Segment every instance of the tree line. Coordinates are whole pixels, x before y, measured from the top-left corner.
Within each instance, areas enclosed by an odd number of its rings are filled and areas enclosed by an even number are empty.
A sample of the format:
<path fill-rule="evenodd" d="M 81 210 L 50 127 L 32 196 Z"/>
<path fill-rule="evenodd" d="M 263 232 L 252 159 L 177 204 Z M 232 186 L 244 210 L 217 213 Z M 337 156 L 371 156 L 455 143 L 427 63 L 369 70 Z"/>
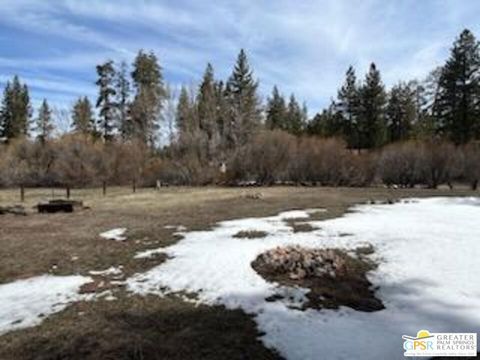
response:
<path fill-rule="evenodd" d="M 28 86 L 16 76 L 5 85 L 0 110 L 0 138 L 4 143 L 0 156 L 12 162 L 19 148 L 34 147 L 39 151 L 52 154 L 42 173 L 52 172 L 60 158 L 73 169 L 80 162 L 81 148 L 87 144 L 101 153 L 94 164 L 82 166 L 102 175 L 116 173 L 111 168 L 123 161 L 112 153 L 118 150 L 126 161 L 129 152 L 142 155 L 136 176 L 144 176 L 147 168 L 153 178 L 164 178 L 177 183 L 209 183 L 218 181 L 218 167 L 221 162 L 227 164 L 228 174 L 219 176 L 235 180 L 256 177 L 270 183 L 279 179 L 289 181 L 297 177 L 250 175 L 251 171 L 268 158 L 275 158 L 281 154 L 291 159 L 280 146 L 271 145 L 283 137 L 277 133 L 286 133 L 285 141 L 294 139 L 299 144 L 285 148 L 295 152 L 319 152 L 312 144 L 321 144 L 314 138 L 336 138 L 336 150 L 359 158 L 359 153 L 368 157 L 389 152 L 395 146 L 402 148 L 406 142 L 414 148 L 419 144 L 451 143 L 462 159 L 471 158 L 480 135 L 480 56 L 479 43 L 471 31 L 465 29 L 455 40 L 444 65 L 434 70 L 423 80 L 402 81 L 387 89 L 382 80 L 380 71 L 373 62 L 362 81 L 358 80 L 354 67 L 348 67 L 344 82 L 329 106 L 309 119 L 307 106 L 292 94 L 286 97 L 276 85 L 264 103 L 257 90 L 259 85 L 244 50 L 240 51 L 231 74 L 226 80 L 216 78 L 213 65 L 208 64 L 197 87 L 182 86 L 177 97 L 165 82 L 159 60 L 153 52 L 139 51 L 132 64 L 109 60 L 96 67 L 98 96 L 93 103 L 86 95 L 77 99 L 69 114 L 71 128 L 68 134 L 55 136 L 54 112 L 46 99 L 41 103 L 34 118 Z M 170 143 L 166 146 L 158 147 L 159 128 L 167 122 L 170 126 Z M 66 181 L 64 176 L 52 175 L 47 182 L 58 183 Z M 250 156 L 256 148 L 264 149 L 254 157 Z M 65 150 L 65 146 L 76 148 L 78 152 Z M 69 169 L 70 177 L 75 178 L 75 171 Z M 71 153 L 71 159 L 65 159 L 64 153 Z M 58 154 L 54 149 L 63 149 L 64 154 Z M 384 158 L 375 165 L 386 164 Z M 305 167 L 321 165 L 306 163 Z M 384 173 L 376 171 L 379 178 Z"/>
<path fill-rule="evenodd" d="M 316 116 L 307 126 L 309 132 L 313 134 L 319 133 L 328 136 L 343 136 L 351 148 L 360 149 L 369 149 L 382 146 L 388 143 L 410 139 L 426 139 L 441 138 L 452 142 L 457 145 L 465 144 L 472 140 L 478 139 L 480 132 L 480 61 L 479 44 L 472 32 L 464 30 L 453 44 L 449 58 L 443 66 L 433 70 L 424 81 L 399 82 L 387 92 L 381 80 L 381 75 L 375 64 L 371 64 L 363 82 L 359 83 L 353 66 L 347 70 L 345 82 L 338 92 L 337 97 L 328 108 Z"/>
<path fill-rule="evenodd" d="M 153 146 L 163 105 L 166 96 L 161 67 L 154 52 L 146 53 L 142 50 L 137 55 L 133 64 L 133 71 L 129 75 L 127 63 L 123 62 L 116 68 L 114 62 L 110 60 L 96 67 L 97 77 L 98 96 L 94 105 L 88 97 L 84 96 L 77 99 L 71 110 L 70 119 L 72 133 L 77 133 L 106 141 L 110 141 L 117 137 L 126 140 L 136 138 Z M 28 86 L 23 84 L 16 75 L 11 82 L 7 82 L 4 90 L 2 103 L 0 111 L 0 134 L 6 143 L 14 139 L 29 136 L 32 130 L 36 133 L 37 139 L 43 142 L 52 137 L 54 129 L 54 120 L 52 116 L 52 110 L 45 98 L 38 110 L 37 118 L 33 119 Z"/>

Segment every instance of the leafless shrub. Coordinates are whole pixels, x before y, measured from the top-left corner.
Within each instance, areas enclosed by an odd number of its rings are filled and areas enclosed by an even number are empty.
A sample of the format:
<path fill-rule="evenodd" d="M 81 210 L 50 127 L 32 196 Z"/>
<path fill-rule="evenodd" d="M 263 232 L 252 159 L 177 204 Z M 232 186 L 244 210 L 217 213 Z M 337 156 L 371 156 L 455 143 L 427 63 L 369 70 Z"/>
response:
<path fill-rule="evenodd" d="M 37 142 L 32 142 L 25 139 L 19 139 L 11 143 L 8 147 L 4 147 L 3 155 L 0 159 L 0 174 L 1 182 L 6 186 L 17 185 L 21 184 L 27 186 L 50 185 L 55 182 L 54 175 L 52 171 L 52 166 L 55 156 L 54 150 L 52 144 L 41 144 Z"/>
<path fill-rule="evenodd" d="M 380 179 L 387 185 L 397 185 L 407 187 L 412 187 L 418 184 L 424 185 L 430 188 L 436 188 L 441 184 L 447 184 L 451 185 L 453 179 L 458 178 L 461 174 L 461 152 L 450 143 L 441 141 L 431 141 L 421 142 L 410 141 L 401 143 L 393 144 L 388 146 L 381 152 L 377 166 L 377 172 Z"/>
<path fill-rule="evenodd" d="M 78 186 L 97 185 L 101 182 L 100 178 L 104 179 L 109 176 L 103 170 L 107 168 L 108 164 L 103 164 L 104 160 L 101 148 L 102 144 L 95 141 L 92 138 L 81 135 L 68 135 L 63 137 L 56 145 L 56 160 L 54 166 L 56 176 L 60 183 L 71 186 Z"/>
<path fill-rule="evenodd" d="M 463 159 L 462 166 L 462 171 L 463 179 L 468 183 L 469 183 L 472 189 L 475 190 L 478 188 L 478 183 L 480 179 L 480 144 L 476 143 L 470 143 L 465 146 L 462 150 Z"/>
<path fill-rule="evenodd" d="M 342 140 L 313 137 L 299 137 L 280 131 L 260 131 L 249 143 L 235 149 L 220 148 L 208 149 L 199 137 L 192 133 L 189 142 L 176 143 L 160 151 L 154 151 L 140 141 L 115 141 L 104 142 L 93 137 L 80 134 L 70 134 L 42 143 L 26 139 L 19 139 L 6 145 L 0 144 L 0 186 L 69 186 L 74 187 L 99 186 L 103 182 L 113 185 L 128 185 L 134 182 L 139 186 L 153 186 L 159 181 L 164 184 L 179 185 L 200 185 L 215 184 L 256 185 L 291 184 L 334 186 L 368 186 L 378 179 L 385 184 L 406 187 L 420 185 L 435 188 L 441 184 L 451 184 L 461 181 L 476 189 L 480 176 L 480 144 L 472 143 L 461 148 L 443 141 L 410 141 L 388 145 L 381 150 L 372 152 L 355 152 L 348 149 Z"/>
<path fill-rule="evenodd" d="M 419 162 L 419 173 L 421 182 L 431 188 L 435 189 L 441 184 L 451 184 L 451 180 L 458 175 L 459 168 L 458 168 L 455 160 L 458 159 L 457 151 L 453 144 L 441 141 L 428 141 L 422 143 L 418 154 Z"/>
<path fill-rule="evenodd" d="M 271 185 L 278 181 L 288 180 L 288 167 L 291 160 L 291 155 L 294 151 L 296 144 L 296 139 L 294 136 L 281 131 L 265 131 L 260 133 L 248 144 L 236 151 L 234 155 L 228 171 L 228 176 L 231 182 L 246 181 L 253 181 L 258 184 L 267 185 Z"/>
<path fill-rule="evenodd" d="M 336 139 L 304 138 L 299 141 L 293 160 L 290 164 L 290 179 L 300 183 L 307 183 L 331 186 L 364 186 L 369 184 L 373 180 L 374 172 L 373 166 L 369 154 L 355 154 L 346 149 L 346 144 L 341 140 Z"/>
<path fill-rule="evenodd" d="M 392 144 L 383 149 L 378 160 L 378 175 L 384 184 L 389 185 L 398 185 L 404 187 L 412 187 L 419 181 L 420 171 L 421 173 L 419 154 L 421 147 L 419 143 L 412 141 L 405 142 L 396 144 Z"/>

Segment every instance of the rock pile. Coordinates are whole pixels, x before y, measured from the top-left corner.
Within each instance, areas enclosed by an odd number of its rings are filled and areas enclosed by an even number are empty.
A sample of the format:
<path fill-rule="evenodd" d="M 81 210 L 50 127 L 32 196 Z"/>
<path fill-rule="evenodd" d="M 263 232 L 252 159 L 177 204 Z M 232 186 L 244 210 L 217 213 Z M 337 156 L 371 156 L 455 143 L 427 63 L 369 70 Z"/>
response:
<path fill-rule="evenodd" d="M 347 272 L 347 262 L 346 255 L 338 251 L 330 249 L 311 249 L 298 246 L 290 246 L 288 247 L 278 247 L 262 254 L 254 261 L 253 268 L 261 268 L 266 273 L 278 275 L 284 274 L 293 280 L 301 280 L 306 278 L 323 277 L 328 276 L 333 278 Z"/>
<path fill-rule="evenodd" d="M 367 277 L 367 273 L 375 268 L 375 264 L 366 257 L 374 251 L 372 247 L 364 247 L 361 252 L 357 249 L 357 256 L 349 255 L 354 252 L 337 249 L 314 249 L 295 246 L 274 248 L 258 256 L 252 263 L 253 269 L 267 281 L 279 284 L 279 291 L 273 296 L 266 300 L 271 301 L 287 301 L 286 296 L 281 290 L 284 286 L 293 289 L 298 286 L 309 291 L 304 294 L 307 300 L 301 301 L 301 309 L 313 308 L 318 309 L 337 309 L 341 306 L 347 306 L 359 311 L 364 311 L 368 312 L 382 310 L 384 306 L 380 299 L 376 298 L 375 291 Z M 298 308 L 298 304 L 294 306 Z"/>

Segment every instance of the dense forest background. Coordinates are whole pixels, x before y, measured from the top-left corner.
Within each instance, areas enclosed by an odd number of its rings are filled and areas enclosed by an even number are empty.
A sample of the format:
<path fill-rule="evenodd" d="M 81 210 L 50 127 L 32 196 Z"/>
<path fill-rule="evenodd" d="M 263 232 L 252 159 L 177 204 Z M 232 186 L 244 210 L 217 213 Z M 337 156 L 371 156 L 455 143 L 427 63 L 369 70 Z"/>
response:
<path fill-rule="evenodd" d="M 373 62 L 365 76 L 360 81 L 353 66 L 347 69 L 344 82 L 329 106 L 310 119 L 306 104 L 302 103 L 292 94 L 286 97 L 276 85 L 266 102 L 261 101 L 258 91 L 258 83 L 250 66 L 245 51 L 240 51 L 231 75 L 227 80 L 216 79 L 212 65 L 208 64 L 198 87 L 182 87 L 178 95 L 165 83 L 159 61 L 153 52 L 140 51 L 131 65 L 110 60 L 97 66 L 98 97 L 93 101 L 87 97 L 79 98 L 69 113 L 53 111 L 46 98 L 33 116 L 28 86 L 16 76 L 5 85 L 0 111 L 0 186 L 96 186 L 104 182 L 121 185 L 134 181 L 149 187 L 157 182 L 182 185 L 229 184 L 284 184 L 362 186 L 379 183 L 409 187 L 420 185 L 431 187 L 462 182 L 476 189 L 480 175 L 480 56 L 479 43 L 472 32 L 464 30 L 453 43 L 450 55 L 443 66 L 432 70 L 425 80 L 402 81 L 388 89 L 383 84 L 380 71 Z M 55 131 L 55 124 L 70 123 L 70 132 L 60 133 Z M 160 128 L 168 133 L 169 143 L 160 145 L 158 139 Z"/>

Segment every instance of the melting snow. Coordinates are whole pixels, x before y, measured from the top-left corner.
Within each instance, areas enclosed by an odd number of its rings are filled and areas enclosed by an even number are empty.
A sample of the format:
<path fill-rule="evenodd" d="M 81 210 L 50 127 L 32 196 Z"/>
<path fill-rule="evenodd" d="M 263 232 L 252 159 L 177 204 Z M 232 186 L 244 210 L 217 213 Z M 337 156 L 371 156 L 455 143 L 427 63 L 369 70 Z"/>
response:
<path fill-rule="evenodd" d="M 59 276 L 43 275 L 28 279 L 0 285 L 0 335 L 10 331 L 38 325 L 47 316 L 60 311 L 67 307 L 68 303 L 80 300 L 84 297 L 78 293 L 81 286 L 91 281 L 90 277 L 76 276 Z"/>
<path fill-rule="evenodd" d="M 123 266 L 115 267 L 112 266 L 112 267 L 102 271 L 89 271 L 89 274 L 95 276 L 119 276 L 123 274 Z"/>
<path fill-rule="evenodd" d="M 185 226 L 181 225 L 175 226 L 177 225 L 167 225 L 163 227 L 166 229 L 174 229 L 178 232 L 181 232 L 186 231 L 187 228 Z"/>
<path fill-rule="evenodd" d="M 433 332 L 480 332 L 480 288 L 478 280 L 480 272 L 480 200 L 476 198 L 434 198 L 402 202 L 392 205 L 379 204 L 358 206 L 341 218 L 331 220 L 309 222 L 321 228 L 307 233 L 294 233 L 284 220 L 295 218 L 308 219 L 310 211 L 290 211 L 273 217 L 242 219 L 220 223 L 214 230 L 185 233 L 184 239 L 172 246 L 160 250 L 173 258 L 143 274 L 138 274 L 127 281 L 130 291 L 142 294 L 163 294 L 183 291 L 196 293 L 199 301 L 208 304 L 222 304 L 229 308 L 241 308 L 248 313 L 253 314 L 260 330 L 266 334 L 261 338 L 267 346 L 275 348 L 289 360 L 324 359 L 403 359 L 402 334 L 415 335 L 419 329 L 427 329 Z M 261 253 L 276 246 L 300 244 L 306 247 L 332 247 L 348 249 L 364 246 L 366 241 L 374 246 L 379 267 L 370 274 L 370 280 L 379 288 L 378 295 L 387 309 L 373 313 L 365 313 L 346 308 L 338 310 L 294 310 L 288 302 L 266 302 L 266 298 L 286 290 L 263 279 L 251 268 L 250 263 Z M 233 237 L 237 232 L 251 230 L 265 231 L 270 234 L 265 238 L 246 241 Z M 305 294 L 304 288 L 289 289 L 293 303 L 300 303 Z"/>
<path fill-rule="evenodd" d="M 124 241 L 127 239 L 125 235 L 125 234 L 127 230 L 126 228 L 117 228 L 101 233 L 100 236 L 101 237 L 108 240 L 120 241 Z"/>

